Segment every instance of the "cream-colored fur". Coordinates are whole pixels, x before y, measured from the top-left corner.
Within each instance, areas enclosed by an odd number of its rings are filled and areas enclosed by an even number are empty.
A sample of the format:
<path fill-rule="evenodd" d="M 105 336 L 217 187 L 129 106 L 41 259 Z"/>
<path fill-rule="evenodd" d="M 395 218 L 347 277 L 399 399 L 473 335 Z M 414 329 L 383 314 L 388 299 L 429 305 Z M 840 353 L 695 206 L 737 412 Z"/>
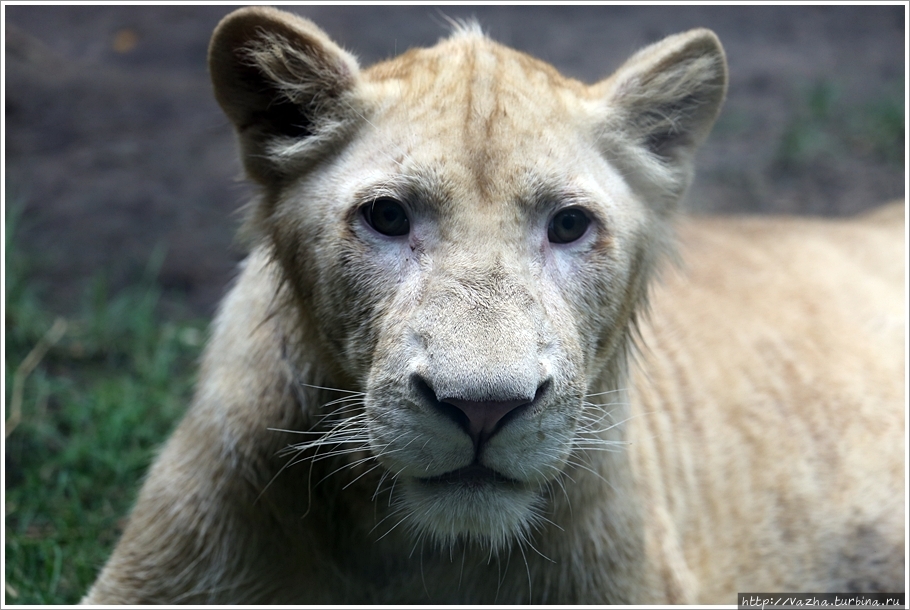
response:
<path fill-rule="evenodd" d="M 432 49 L 415 50 L 364 71 L 310 22 L 273 9 L 252 7 L 229 15 L 214 33 L 209 59 L 216 97 L 235 126 L 248 175 L 263 188 L 246 225 L 253 249 L 215 321 L 193 405 L 151 469 L 120 543 L 84 601 L 94 603 L 734 603 L 737 591 L 902 591 L 904 567 L 904 272 L 903 213 L 847 220 L 743 218 L 673 222 L 674 208 L 690 182 L 694 150 L 707 134 L 724 98 L 727 68 L 719 41 L 706 29 L 674 35 L 636 54 L 610 78 L 590 87 L 564 77 L 542 62 L 495 44 L 468 25 Z M 661 265 L 673 251 L 677 224 L 680 265 Z"/>

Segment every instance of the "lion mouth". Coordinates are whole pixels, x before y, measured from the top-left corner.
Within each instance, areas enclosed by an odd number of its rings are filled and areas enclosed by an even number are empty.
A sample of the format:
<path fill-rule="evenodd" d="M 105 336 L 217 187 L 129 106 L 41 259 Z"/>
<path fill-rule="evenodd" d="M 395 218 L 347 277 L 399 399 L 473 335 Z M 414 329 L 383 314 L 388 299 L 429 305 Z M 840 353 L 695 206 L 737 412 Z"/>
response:
<path fill-rule="evenodd" d="M 417 479 L 422 483 L 426 485 L 435 485 L 442 484 L 468 486 L 475 486 L 489 484 L 517 484 L 518 482 L 501 474 L 494 470 L 480 464 L 475 463 L 468 466 L 456 469 L 443 474 L 425 478 Z"/>

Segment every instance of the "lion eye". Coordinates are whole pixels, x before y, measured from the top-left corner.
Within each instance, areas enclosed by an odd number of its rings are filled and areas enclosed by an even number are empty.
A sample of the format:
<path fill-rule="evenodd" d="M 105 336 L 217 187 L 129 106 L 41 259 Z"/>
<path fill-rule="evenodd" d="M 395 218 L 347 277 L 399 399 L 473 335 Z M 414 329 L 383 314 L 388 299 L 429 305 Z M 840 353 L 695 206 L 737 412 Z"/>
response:
<path fill-rule="evenodd" d="M 552 219 L 548 228 L 548 238 L 551 243 L 569 243 L 577 240 L 584 235 L 591 221 L 589 217 L 581 210 L 576 208 L 567 208 L 557 213 Z"/>
<path fill-rule="evenodd" d="M 409 233 L 409 220 L 403 206 L 393 198 L 381 197 L 364 207 L 364 215 L 369 225 L 381 234 L 389 236 L 402 236 Z"/>

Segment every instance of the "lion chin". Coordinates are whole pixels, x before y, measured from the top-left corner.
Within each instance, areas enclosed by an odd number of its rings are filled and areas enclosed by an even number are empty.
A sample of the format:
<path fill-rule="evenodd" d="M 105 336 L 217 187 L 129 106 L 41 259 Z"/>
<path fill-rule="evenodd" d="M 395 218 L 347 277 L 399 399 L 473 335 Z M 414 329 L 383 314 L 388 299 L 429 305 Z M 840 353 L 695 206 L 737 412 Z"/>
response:
<path fill-rule="evenodd" d="M 440 547 L 450 549 L 460 543 L 480 547 L 495 554 L 509 547 L 512 542 L 526 540 L 529 532 L 540 522 L 543 503 L 540 492 L 525 484 L 507 478 L 486 467 L 474 465 L 439 476 L 428 478 L 411 478 L 402 482 L 402 491 L 397 507 L 419 541 L 428 540 Z"/>

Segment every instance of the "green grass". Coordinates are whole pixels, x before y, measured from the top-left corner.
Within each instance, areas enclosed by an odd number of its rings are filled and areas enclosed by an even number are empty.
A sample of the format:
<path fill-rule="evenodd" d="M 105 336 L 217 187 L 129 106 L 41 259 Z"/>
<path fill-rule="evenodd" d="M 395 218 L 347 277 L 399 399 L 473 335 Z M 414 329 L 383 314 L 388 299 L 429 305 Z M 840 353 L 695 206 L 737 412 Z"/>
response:
<path fill-rule="evenodd" d="M 154 256 L 143 281 L 112 295 L 101 277 L 88 283 L 80 314 L 60 317 L 43 305 L 38 289 L 29 281 L 31 266 L 16 247 L 15 232 L 20 216 L 15 210 L 6 215 L 6 264 L 5 361 L 7 436 L 5 444 L 6 491 L 5 602 L 15 604 L 73 604 L 80 600 L 113 547 L 153 454 L 183 413 L 190 398 L 203 331 L 202 322 L 166 322 L 156 313 L 160 294 L 154 278 L 162 256 Z M 18 368 L 21 382 L 21 418 L 16 426 L 11 418 Z"/>
<path fill-rule="evenodd" d="M 784 170 L 796 170 L 827 157 L 868 157 L 898 166 L 904 164 L 904 138 L 905 130 L 903 81 L 893 83 L 863 104 L 848 104 L 842 100 L 840 89 L 834 81 L 820 79 L 800 95 L 793 114 L 781 137 L 774 164 Z"/>

